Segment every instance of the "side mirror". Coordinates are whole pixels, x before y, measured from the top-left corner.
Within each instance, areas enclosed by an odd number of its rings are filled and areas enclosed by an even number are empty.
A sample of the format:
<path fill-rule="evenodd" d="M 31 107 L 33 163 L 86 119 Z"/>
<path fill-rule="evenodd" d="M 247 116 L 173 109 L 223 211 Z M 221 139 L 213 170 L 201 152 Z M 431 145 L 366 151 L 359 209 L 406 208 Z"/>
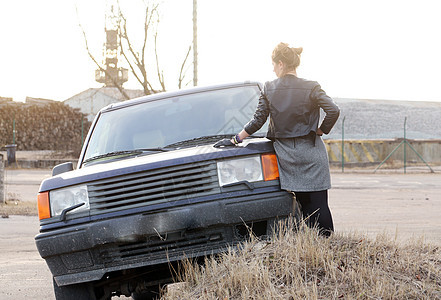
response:
<path fill-rule="evenodd" d="M 71 162 L 67 162 L 55 166 L 52 171 L 52 176 L 55 176 L 66 172 L 74 170 L 73 169 L 73 163 Z"/>

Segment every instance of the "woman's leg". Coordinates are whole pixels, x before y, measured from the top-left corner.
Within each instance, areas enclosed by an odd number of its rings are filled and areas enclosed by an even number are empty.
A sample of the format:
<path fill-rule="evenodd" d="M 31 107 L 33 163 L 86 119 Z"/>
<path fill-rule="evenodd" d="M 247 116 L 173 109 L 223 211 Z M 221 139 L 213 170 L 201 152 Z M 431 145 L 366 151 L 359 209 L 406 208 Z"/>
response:
<path fill-rule="evenodd" d="M 334 229 L 333 224 L 332 216 L 328 204 L 328 196 L 327 189 L 323 191 L 313 192 L 294 192 L 297 201 L 299 202 L 303 216 L 306 220 L 307 225 L 310 227 L 317 225 L 322 235 L 329 236 Z"/>

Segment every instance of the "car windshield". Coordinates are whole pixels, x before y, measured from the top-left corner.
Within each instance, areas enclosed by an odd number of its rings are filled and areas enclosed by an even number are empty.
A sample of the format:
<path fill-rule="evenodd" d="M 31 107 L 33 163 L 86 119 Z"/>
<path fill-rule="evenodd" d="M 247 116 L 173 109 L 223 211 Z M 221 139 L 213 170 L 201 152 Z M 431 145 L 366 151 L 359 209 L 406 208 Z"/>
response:
<path fill-rule="evenodd" d="M 184 95 L 142 103 L 119 109 L 103 112 L 99 118 L 89 140 L 83 161 L 115 152 L 143 149 L 155 149 L 191 140 L 196 140 L 200 143 L 214 142 L 207 137 L 214 136 L 230 135 L 239 132 L 251 118 L 256 108 L 260 92 L 259 87 L 256 85 L 227 88 Z M 266 131 L 267 123 L 255 134 L 263 136 Z"/>

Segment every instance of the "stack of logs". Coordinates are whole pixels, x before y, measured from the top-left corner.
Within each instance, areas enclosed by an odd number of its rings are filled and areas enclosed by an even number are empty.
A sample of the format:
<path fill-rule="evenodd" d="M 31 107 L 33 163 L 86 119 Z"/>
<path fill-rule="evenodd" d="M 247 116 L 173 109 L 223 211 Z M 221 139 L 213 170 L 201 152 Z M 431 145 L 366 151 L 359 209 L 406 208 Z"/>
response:
<path fill-rule="evenodd" d="M 82 141 L 85 137 L 90 126 L 90 122 L 88 122 L 86 117 L 77 109 L 72 108 L 60 102 L 56 102 L 40 105 L 12 102 L 0 103 L 0 147 L 16 142 L 17 150 L 56 150 L 69 151 L 75 156 L 79 155 L 82 145 Z M 14 122 L 15 124 L 15 138 L 14 135 Z"/>

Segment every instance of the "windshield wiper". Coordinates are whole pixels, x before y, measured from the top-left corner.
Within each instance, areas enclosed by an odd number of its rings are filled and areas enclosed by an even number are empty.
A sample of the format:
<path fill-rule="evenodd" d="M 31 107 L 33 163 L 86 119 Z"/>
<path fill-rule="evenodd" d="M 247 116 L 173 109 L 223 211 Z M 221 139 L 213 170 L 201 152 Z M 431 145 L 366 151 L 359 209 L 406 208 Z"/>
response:
<path fill-rule="evenodd" d="M 168 145 L 165 147 L 176 147 L 190 145 L 194 144 L 201 141 L 209 143 L 218 141 L 219 139 L 226 138 L 234 136 L 234 134 L 219 134 L 217 135 L 213 135 L 203 136 L 186 140 L 179 141 Z"/>
<path fill-rule="evenodd" d="M 129 150 L 117 151 L 115 151 L 99 155 L 86 159 L 83 163 L 87 163 L 93 161 L 105 158 L 108 158 L 116 156 L 127 156 L 139 154 L 146 152 L 165 152 L 170 150 L 168 149 L 163 149 L 167 147 L 159 148 L 145 148 Z"/>
<path fill-rule="evenodd" d="M 205 143 L 212 143 L 216 142 L 221 139 L 225 138 L 229 138 L 233 137 L 235 134 L 232 133 L 228 134 L 221 134 L 204 136 L 190 139 L 177 142 L 170 144 L 164 147 L 175 147 L 191 145 L 196 144 L 201 141 Z M 249 137 L 254 138 L 260 138 L 265 136 L 263 135 L 252 135 Z"/>

